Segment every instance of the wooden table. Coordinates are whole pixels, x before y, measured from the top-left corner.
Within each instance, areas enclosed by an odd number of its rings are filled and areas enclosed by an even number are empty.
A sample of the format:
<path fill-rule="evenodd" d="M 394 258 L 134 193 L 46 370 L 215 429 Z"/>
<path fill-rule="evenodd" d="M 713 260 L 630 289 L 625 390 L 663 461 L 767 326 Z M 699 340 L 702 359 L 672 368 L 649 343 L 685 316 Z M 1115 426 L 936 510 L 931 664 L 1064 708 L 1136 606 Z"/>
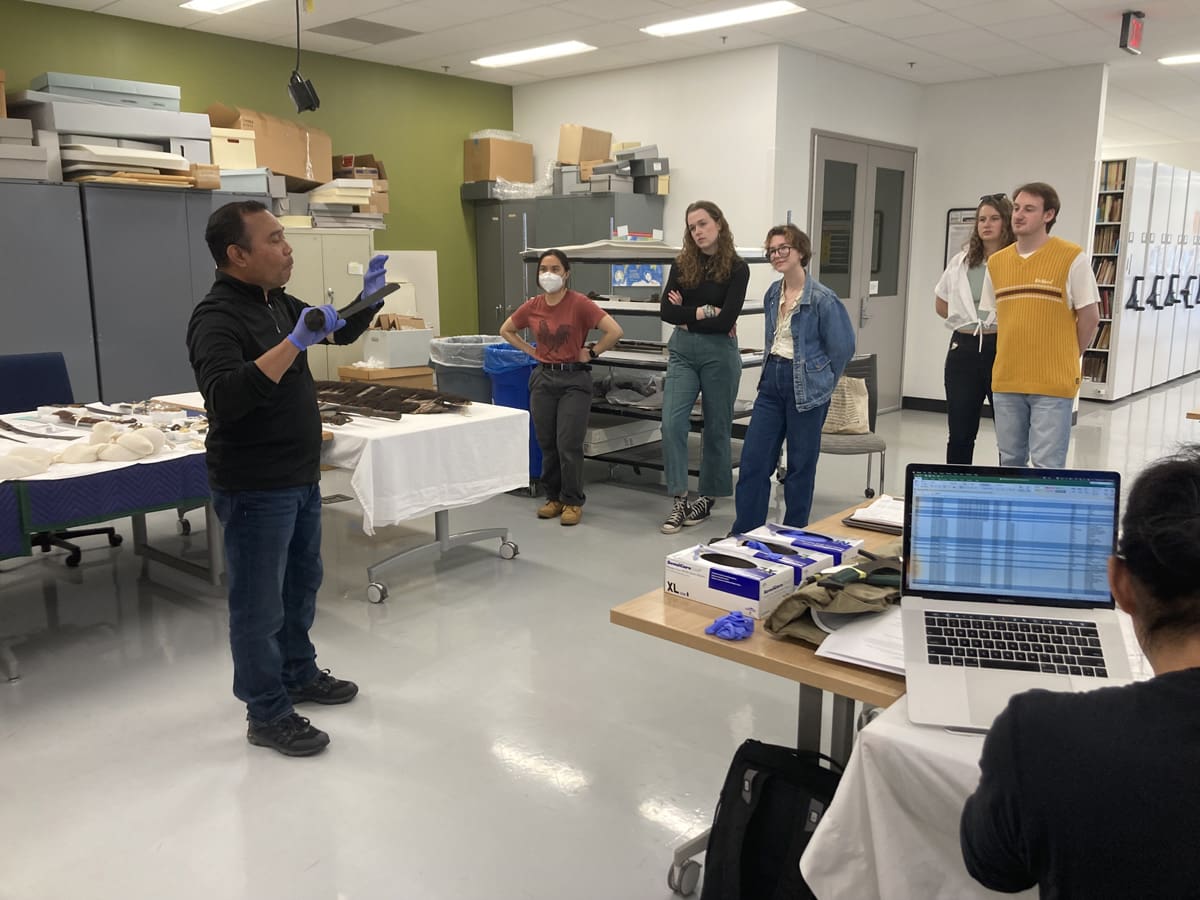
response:
<path fill-rule="evenodd" d="M 886 708 L 906 692 L 902 676 L 818 657 L 813 646 L 797 640 L 776 638 L 759 629 L 745 641 L 727 641 L 705 634 L 705 629 L 722 611 L 702 603 L 669 595 L 660 588 L 610 609 L 612 623 L 798 682 L 800 686 L 797 747 L 818 750 L 820 741 L 822 690 L 834 694 L 834 714 L 831 749 L 833 756 L 843 762 L 848 759 L 853 739 L 853 701 Z M 831 535 L 863 539 L 866 550 L 873 551 L 898 540 L 898 536 L 846 526 L 842 522 L 857 506 L 809 524 L 809 530 Z"/>
<path fill-rule="evenodd" d="M 1200 420 L 1200 408 L 1191 410 L 1186 413 L 1186 418 L 1193 420 Z"/>

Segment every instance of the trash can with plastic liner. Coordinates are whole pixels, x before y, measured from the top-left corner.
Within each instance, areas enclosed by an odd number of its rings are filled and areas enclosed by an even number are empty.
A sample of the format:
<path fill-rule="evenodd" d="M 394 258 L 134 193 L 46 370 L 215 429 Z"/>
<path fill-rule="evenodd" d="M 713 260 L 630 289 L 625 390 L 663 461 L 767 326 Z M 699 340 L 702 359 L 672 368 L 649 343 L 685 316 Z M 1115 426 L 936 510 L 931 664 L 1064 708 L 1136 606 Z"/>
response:
<path fill-rule="evenodd" d="M 538 361 L 521 350 L 505 343 L 485 347 L 483 367 L 491 380 L 492 400 L 493 404 L 526 410 L 530 408 L 529 378 Z M 531 417 L 530 422 L 530 447 L 529 452 L 531 480 L 541 479 L 542 454 L 537 441 Z"/>
<path fill-rule="evenodd" d="M 505 342 L 500 335 L 466 335 L 432 339 L 430 343 L 430 362 L 435 374 L 437 389 L 442 392 L 460 395 L 476 402 L 492 403 L 492 382 L 488 374 L 483 371 L 484 351 L 488 345 Z"/>

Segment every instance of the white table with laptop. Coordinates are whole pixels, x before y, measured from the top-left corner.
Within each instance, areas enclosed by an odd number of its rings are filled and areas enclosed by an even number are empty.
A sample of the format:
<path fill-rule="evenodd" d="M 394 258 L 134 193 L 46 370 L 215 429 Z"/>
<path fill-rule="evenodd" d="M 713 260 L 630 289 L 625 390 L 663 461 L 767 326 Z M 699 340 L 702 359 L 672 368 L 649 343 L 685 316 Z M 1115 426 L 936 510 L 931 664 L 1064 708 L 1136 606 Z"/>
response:
<path fill-rule="evenodd" d="M 867 654 L 873 646 L 882 665 L 890 652 L 901 652 L 909 694 L 882 713 L 860 733 L 838 792 L 807 848 L 800 868 L 818 898 L 948 898 L 999 897 L 970 878 L 962 862 L 958 831 L 963 804 L 979 782 L 978 762 L 987 728 L 1013 694 L 1035 687 L 1078 692 L 1153 675 L 1135 642 L 1129 618 L 1114 609 L 1107 585 L 1107 560 L 1115 545 L 1120 488 L 1119 475 L 1110 472 L 1027 470 L 913 464 L 906 475 L 904 567 L 901 611 L 882 615 L 859 642 Z M 1040 646 L 1042 639 L 1060 641 L 1058 652 Z M 1036 889 L 1016 896 L 1036 897 Z"/>

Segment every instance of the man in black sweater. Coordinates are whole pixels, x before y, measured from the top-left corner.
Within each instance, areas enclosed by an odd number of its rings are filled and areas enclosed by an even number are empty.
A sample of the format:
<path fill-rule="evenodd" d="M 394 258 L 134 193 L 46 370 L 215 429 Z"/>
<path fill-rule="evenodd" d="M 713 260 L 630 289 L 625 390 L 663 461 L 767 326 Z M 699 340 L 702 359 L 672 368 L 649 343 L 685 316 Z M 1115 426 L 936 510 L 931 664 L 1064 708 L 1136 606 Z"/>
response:
<path fill-rule="evenodd" d="M 340 704 L 354 699 L 358 686 L 316 668 L 316 652 L 308 636 L 322 579 L 319 474 L 321 427 L 316 391 L 304 351 L 331 335 L 338 344 L 351 343 L 370 325 L 375 308 L 341 320 L 332 305 L 319 307 L 323 325 L 314 331 L 304 323 L 308 307 L 282 290 L 292 271 L 292 253 L 279 222 L 260 202 L 227 203 L 209 217 L 205 238 L 218 270 L 212 290 L 193 310 L 187 333 L 189 356 L 208 413 L 207 464 L 214 507 L 224 527 L 235 695 L 247 705 L 248 741 L 294 757 L 319 753 L 329 742 L 328 735 L 294 712 L 294 703 Z M 373 258 L 364 279 L 364 292 L 383 287 L 385 255 Z"/>
<path fill-rule="evenodd" d="M 1015 696 L 990 730 L 982 752 L 980 785 L 967 801 L 961 818 L 960 837 L 965 866 L 974 878 L 993 891 L 1016 892 L 1038 885 L 1041 898 L 1179 898 L 1200 896 L 1200 777 L 1200 591 L 1192 565 L 1200 556 L 1200 447 L 1192 446 L 1176 456 L 1151 464 L 1135 482 L 1127 503 L 1118 555 L 1109 560 L 1109 581 L 1116 603 L 1132 617 L 1135 633 L 1156 675 L 1149 681 L 1080 694 L 1033 691 Z"/>

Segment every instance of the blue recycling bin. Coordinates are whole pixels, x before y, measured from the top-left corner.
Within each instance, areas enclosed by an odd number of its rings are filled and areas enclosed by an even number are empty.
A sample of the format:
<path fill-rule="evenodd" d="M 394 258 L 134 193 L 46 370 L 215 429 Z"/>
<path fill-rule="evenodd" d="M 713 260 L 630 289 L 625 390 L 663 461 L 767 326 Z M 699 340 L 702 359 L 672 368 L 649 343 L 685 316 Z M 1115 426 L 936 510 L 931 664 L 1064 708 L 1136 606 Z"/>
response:
<path fill-rule="evenodd" d="M 483 369 L 490 378 L 492 386 L 492 403 L 529 411 L 530 405 L 529 379 L 537 361 L 521 350 L 506 343 L 488 345 L 484 349 Z M 542 457 L 531 417 L 529 446 L 530 476 L 531 480 L 541 479 Z"/>

